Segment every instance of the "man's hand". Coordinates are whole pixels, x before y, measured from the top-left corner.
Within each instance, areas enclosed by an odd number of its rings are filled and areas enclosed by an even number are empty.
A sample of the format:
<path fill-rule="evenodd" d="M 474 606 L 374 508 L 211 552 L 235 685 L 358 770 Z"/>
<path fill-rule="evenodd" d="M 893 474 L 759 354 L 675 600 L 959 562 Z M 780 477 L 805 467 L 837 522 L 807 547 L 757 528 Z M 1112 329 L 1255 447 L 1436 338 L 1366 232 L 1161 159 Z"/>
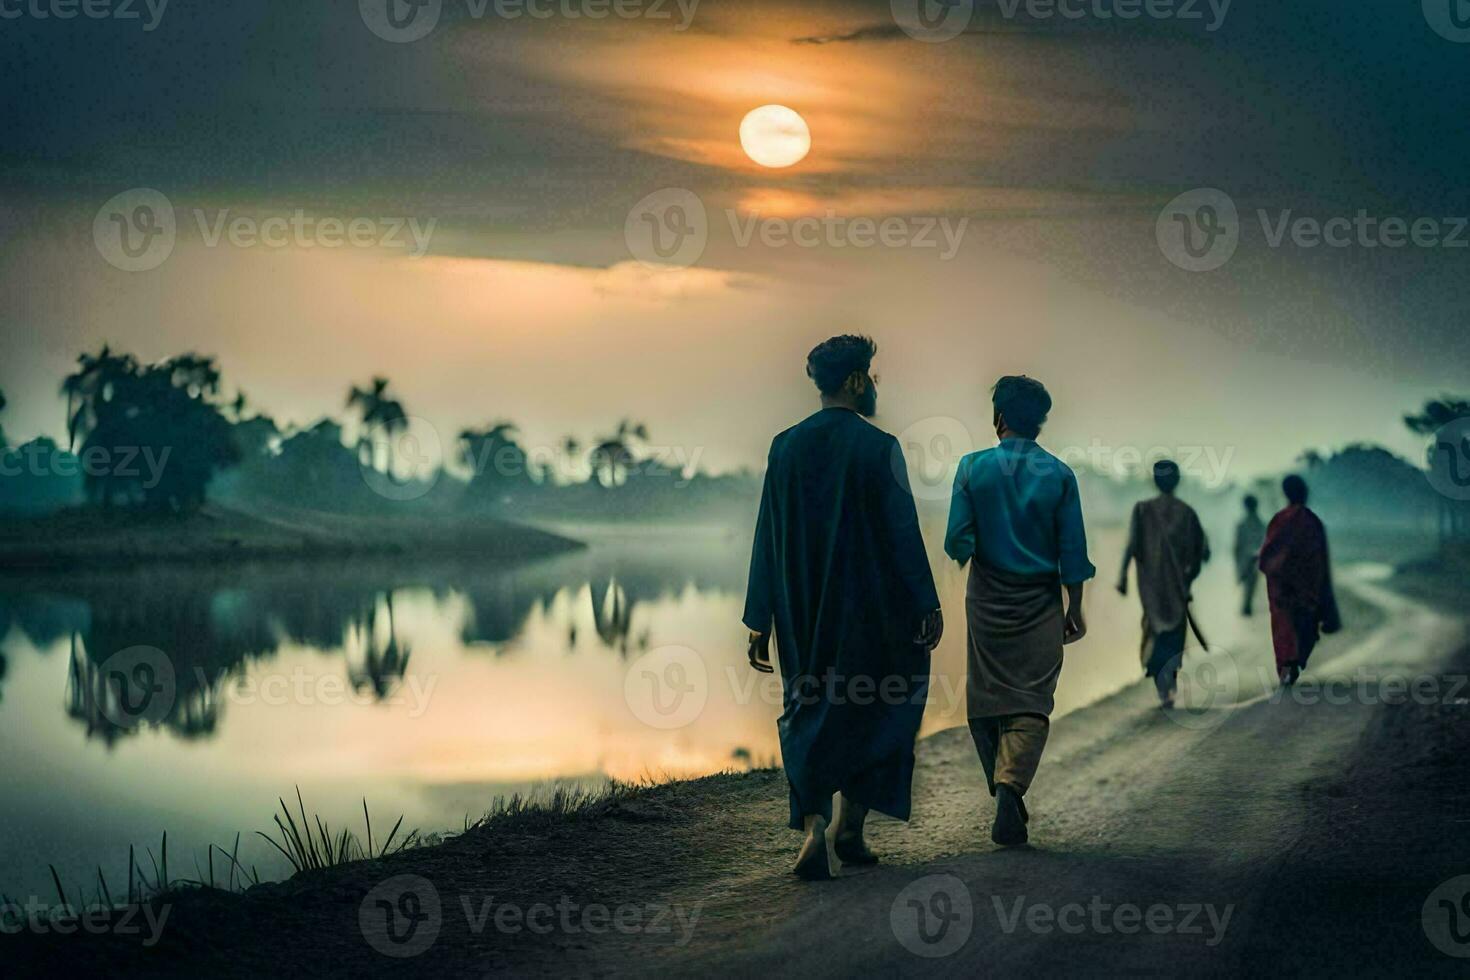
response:
<path fill-rule="evenodd" d="M 751 631 L 749 635 L 748 660 L 751 667 L 758 672 L 765 673 L 774 673 L 774 668 L 770 661 L 770 654 L 769 650 L 770 634 Z"/>
<path fill-rule="evenodd" d="M 1064 645 L 1073 643 L 1083 638 L 1087 632 L 1087 626 L 1080 605 L 1067 611 L 1064 622 L 1064 632 L 1063 641 Z"/>
<path fill-rule="evenodd" d="M 1116 585 L 1116 589 L 1120 595 L 1126 597 L 1128 593 L 1128 584 L 1126 576 L 1119 579 Z"/>
<path fill-rule="evenodd" d="M 1063 645 L 1074 643 L 1086 635 L 1087 627 L 1083 613 L 1083 597 L 1084 583 L 1066 584 L 1067 608 L 1064 621 Z M 1120 583 L 1120 589 L 1126 588 L 1126 576 Z"/>
<path fill-rule="evenodd" d="M 913 642 L 917 645 L 923 646 L 926 650 L 931 651 L 938 646 L 944 631 L 944 626 L 942 610 L 936 609 L 925 616 L 920 625 Z"/>

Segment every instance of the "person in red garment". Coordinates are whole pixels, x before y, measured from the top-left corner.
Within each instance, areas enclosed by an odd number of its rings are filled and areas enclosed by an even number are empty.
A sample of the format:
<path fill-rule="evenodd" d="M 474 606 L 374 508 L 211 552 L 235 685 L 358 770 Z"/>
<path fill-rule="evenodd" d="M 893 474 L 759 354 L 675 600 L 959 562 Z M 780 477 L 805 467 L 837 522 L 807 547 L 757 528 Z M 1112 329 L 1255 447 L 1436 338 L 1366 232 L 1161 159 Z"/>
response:
<path fill-rule="evenodd" d="M 1322 633 L 1335 633 L 1341 626 L 1332 584 L 1325 527 L 1316 514 L 1307 507 L 1308 486 L 1300 476 L 1292 475 L 1283 480 L 1283 491 L 1289 504 L 1270 521 L 1258 564 L 1266 578 L 1272 634 L 1278 677 L 1285 686 L 1295 683 Z"/>

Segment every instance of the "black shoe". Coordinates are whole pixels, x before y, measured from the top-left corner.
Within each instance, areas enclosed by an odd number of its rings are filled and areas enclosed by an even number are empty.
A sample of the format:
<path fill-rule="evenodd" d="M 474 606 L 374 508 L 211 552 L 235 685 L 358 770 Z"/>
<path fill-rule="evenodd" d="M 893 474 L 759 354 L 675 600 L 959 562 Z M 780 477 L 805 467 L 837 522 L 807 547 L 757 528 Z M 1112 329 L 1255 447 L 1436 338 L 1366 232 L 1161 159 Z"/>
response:
<path fill-rule="evenodd" d="M 992 840 L 997 844 L 1003 846 L 1018 846 L 1027 842 L 1028 838 L 1027 824 L 1028 816 L 1020 796 L 1012 787 L 1006 784 L 998 784 L 996 790 L 996 813 L 992 830 Z"/>

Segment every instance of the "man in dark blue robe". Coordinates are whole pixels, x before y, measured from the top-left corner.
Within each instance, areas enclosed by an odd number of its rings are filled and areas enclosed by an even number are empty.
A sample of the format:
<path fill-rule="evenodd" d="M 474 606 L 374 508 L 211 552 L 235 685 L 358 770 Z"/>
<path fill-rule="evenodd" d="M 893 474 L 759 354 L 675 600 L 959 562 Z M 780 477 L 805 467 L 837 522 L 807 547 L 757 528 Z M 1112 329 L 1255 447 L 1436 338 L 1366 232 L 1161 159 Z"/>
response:
<path fill-rule="evenodd" d="M 943 632 L 939 603 L 920 532 L 902 451 L 896 439 L 867 421 L 876 412 L 876 385 L 870 370 L 876 347 L 868 338 L 840 335 L 812 350 L 806 367 L 821 393 L 822 409 L 773 439 L 755 536 L 743 622 L 751 632 L 751 663 L 759 670 L 770 671 L 768 646 L 773 625 L 783 684 L 784 711 L 778 723 L 783 760 L 790 788 L 790 825 L 808 834 L 794 871 L 812 880 L 831 877 L 826 838 L 834 792 L 842 795 L 832 849 L 843 863 L 870 864 L 877 861 L 863 839 L 863 822 L 869 808 L 905 821 L 909 816 L 914 747 L 927 695 L 929 654 Z"/>

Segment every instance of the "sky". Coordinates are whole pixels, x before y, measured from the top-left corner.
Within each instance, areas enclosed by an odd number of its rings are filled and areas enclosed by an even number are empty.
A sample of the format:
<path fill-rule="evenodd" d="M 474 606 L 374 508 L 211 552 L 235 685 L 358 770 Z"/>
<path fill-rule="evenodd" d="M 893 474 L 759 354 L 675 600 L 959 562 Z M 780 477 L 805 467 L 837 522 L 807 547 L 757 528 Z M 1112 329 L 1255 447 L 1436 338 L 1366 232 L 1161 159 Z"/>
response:
<path fill-rule="evenodd" d="M 1056 404 L 1044 443 L 1098 455 L 1207 447 L 1235 479 L 1285 468 L 1301 450 L 1375 440 L 1417 460 L 1423 449 L 1400 419 L 1429 396 L 1470 389 L 1467 78 L 1470 47 L 1436 2 L 1153 2 L 1151 14 L 1124 20 L 1130 0 L 955 4 L 935 35 L 918 28 L 911 2 L 624 2 L 620 17 L 598 0 L 432 0 L 405 29 L 424 36 L 405 41 L 384 18 L 388 0 L 131 4 L 140 17 L 54 17 L 52 0 L 6 0 L 0 8 L 0 384 L 11 404 L 0 420 L 12 441 L 64 428 L 57 383 L 78 354 L 107 342 L 151 360 L 189 349 L 219 356 L 227 386 L 285 423 L 341 414 L 348 385 L 385 374 L 408 409 L 448 442 L 464 426 L 511 418 L 532 447 L 609 433 L 624 416 L 647 422 L 651 441 L 715 469 L 761 465 L 769 438 L 816 406 L 802 367 L 806 350 L 833 332 L 868 332 L 879 342 L 880 424 L 918 439 L 988 445 L 988 387 L 1000 374 L 1029 373 L 1049 385 Z M 743 153 L 737 132 L 747 111 L 772 102 L 796 109 L 811 128 L 811 154 L 788 169 L 763 169 Z M 130 271 L 115 221 L 137 221 L 139 201 L 168 216 L 170 233 Z M 1228 232 L 1196 268 L 1177 238 L 1205 204 Z M 684 244 L 673 255 L 651 250 L 656 231 Z"/>

